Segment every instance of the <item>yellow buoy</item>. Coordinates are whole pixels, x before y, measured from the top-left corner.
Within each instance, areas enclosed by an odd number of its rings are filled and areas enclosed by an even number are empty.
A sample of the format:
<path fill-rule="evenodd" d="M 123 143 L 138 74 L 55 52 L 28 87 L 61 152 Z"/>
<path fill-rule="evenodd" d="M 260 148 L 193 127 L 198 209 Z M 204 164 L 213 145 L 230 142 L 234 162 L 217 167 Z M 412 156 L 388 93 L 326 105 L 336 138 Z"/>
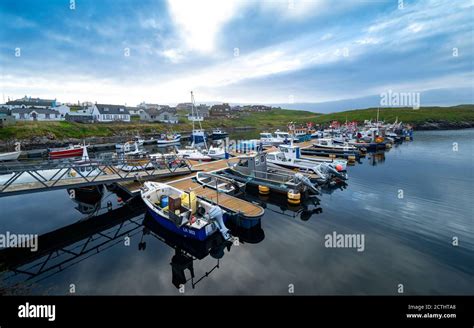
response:
<path fill-rule="evenodd" d="M 334 154 L 329 154 L 329 157 L 332 158 L 336 158 L 336 155 Z"/>
<path fill-rule="evenodd" d="M 289 190 L 287 194 L 288 199 L 288 203 L 295 205 L 300 204 L 301 200 L 301 194 L 298 192 L 293 190 Z"/>
<path fill-rule="evenodd" d="M 406 141 L 410 141 L 410 137 L 408 136 L 406 136 L 405 139 Z"/>
<path fill-rule="evenodd" d="M 353 155 L 349 155 L 348 157 L 348 161 L 355 161 L 356 159 L 357 158 Z"/>
<path fill-rule="evenodd" d="M 260 194 L 266 195 L 270 193 L 270 191 L 269 187 L 261 185 L 259 185 L 258 188 Z"/>

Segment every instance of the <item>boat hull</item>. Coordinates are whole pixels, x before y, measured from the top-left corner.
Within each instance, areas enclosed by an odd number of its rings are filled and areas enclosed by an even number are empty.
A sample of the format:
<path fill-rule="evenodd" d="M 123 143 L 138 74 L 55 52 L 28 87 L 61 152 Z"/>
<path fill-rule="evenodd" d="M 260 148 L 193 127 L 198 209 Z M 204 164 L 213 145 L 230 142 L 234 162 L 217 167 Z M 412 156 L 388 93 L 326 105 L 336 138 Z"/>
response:
<path fill-rule="evenodd" d="M 10 161 L 17 160 L 19 157 L 21 153 L 21 151 L 16 151 L 18 152 L 12 152 L 0 154 L 0 161 Z"/>
<path fill-rule="evenodd" d="M 201 241 L 205 240 L 219 230 L 212 224 L 209 224 L 200 229 L 194 229 L 196 228 L 182 226 L 178 227 L 171 221 L 167 218 L 148 208 L 148 211 L 154 220 L 163 227 L 168 230 L 174 233 L 183 237 L 197 240 Z M 224 222 L 228 220 L 228 216 L 225 212 L 223 218 Z"/>
<path fill-rule="evenodd" d="M 73 157 L 78 157 L 82 156 L 83 152 L 83 149 L 81 148 L 78 148 L 74 149 L 60 150 L 54 151 L 50 151 L 49 153 L 49 157 L 52 159 L 66 158 Z"/>

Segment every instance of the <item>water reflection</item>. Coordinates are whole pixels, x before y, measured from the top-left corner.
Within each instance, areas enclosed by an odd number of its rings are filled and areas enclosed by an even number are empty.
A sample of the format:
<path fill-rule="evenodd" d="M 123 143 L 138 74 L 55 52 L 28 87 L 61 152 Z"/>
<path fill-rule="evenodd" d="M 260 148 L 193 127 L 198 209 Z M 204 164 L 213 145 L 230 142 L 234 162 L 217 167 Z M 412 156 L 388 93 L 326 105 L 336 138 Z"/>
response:
<path fill-rule="evenodd" d="M 137 233 L 137 229 L 141 226 L 141 218 L 145 207 L 140 199 L 137 197 L 126 199 L 124 205 L 86 220 L 82 219 L 74 223 L 38 236 L 38 249 L 35 253 L 26 248 L 7 248 L 0 251 L 0 268 L 3 293 L 15 292 L 16 288 L 29 286 L 51 277 L 64 270 L 123 241 L 124 236 L 131 236 Z M 85 193 L 83 197 L 91 195 L 89 193 Z"/>
<path fill-rule="evenodd" d="M 104 189 L 103 185 L 98 185 L 92 186 L 78 188 L 74 188 L 66 189 L 72 201 L 77 204 L 76 208 L 80 213 L 89 215 L 97 211 L 100 207 L 102 198 L 104 193 L 103 189 Z"/>

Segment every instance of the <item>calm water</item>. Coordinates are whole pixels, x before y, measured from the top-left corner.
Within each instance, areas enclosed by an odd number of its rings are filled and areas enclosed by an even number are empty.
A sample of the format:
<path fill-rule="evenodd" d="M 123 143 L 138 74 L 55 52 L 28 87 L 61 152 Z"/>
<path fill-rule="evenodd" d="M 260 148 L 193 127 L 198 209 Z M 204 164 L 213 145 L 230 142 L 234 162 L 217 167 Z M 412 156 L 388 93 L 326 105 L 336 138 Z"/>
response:
<path fill-rule="evenodd" d="M 356 166 L 349 167 L 348 188 L 323 194 L 319 205 L 310 206 L 303 216 L 299 209 L 288 209 L 284 203 L 271 204 L 265 199 L 266 213 L 261 221 L 261 229 L 239 233 L 243 242 L 225 250 L 217 268 L 193 288 L 190 280 L 185 286 L 185 294 L 288 294 L 289 283 L 293 285 L 295 294 L 331 295 L 336 294 L 396 294 L 398 284 L 403 284 L 405 294 L 474 294 L 474 187 L 473 150 L 474 130 L 417 132 L 414 142 L 407 142 L 381 155 L 369 156 Z M 15 282 L 21 283 L 14 290 L 35 294 L 68 294 L 70 284 L 75 284 L 76 294 L 179 294 L 179 290 L 173 285 L 171 262 L 187 266 L 172 246 L 179 242 L 151 229 L 153 233 L 142 236 L 144 213 L 139 213 L 130 221 L 119 218 L 100 233 L 93 226 L 110 222 L 110 218 L 104 217 L 85 219 L 89 215 L 78 212 L 77 206 L 64 190 L 4 198 L 0 198 L 0 232 L 30 233 L 45 234 L 82 220 L 89 224 L 89 228 L 73 230 L 65 240 L 75 241 L 75 249 L 66 243 L 57 246 L 79 253 L 88 237 L 93 237 L 84 249 L 100 244 L 98 251 L 93 249 L 79 258 L 69 253 L 54 252 L 43 270 L 56 263 L 62 266 L 38 275 L 27 281 L 28 275 L 22 274 L 11 277 L 11 272 L 4 273 L 1 285 L 8 286 Z M 365 234 L 365 250 L 359 253 L 355 249 L 325 248 L 324 236 L 333 232 Z M 200 260 L 192 261 L 195 275 L 194 282 L 217 265 L 218 250 Z M 120 207 L 114 193 L 105 190 L 99 214 L 107 213 L 106 205 L 109 200 L 114 208 Z M 19 269 L 36 272 L 41 269 L 41 263 L 37 260 L 23 265 Z M 453 236 L 459 237 L 459 247 L 452 246 Z M 124 237 L 130 235 L 130 246 L 125 245 Z M 453 152 L 453 141 L 458 143 L 459 151 Z M 139 250 L 140 241 L 146 242 L 146 249 Z M 122 230 L 116 235 L 122 220 Z M 198 251 L 193 256 L 202 257 Z M 398 197 L 403 190 L 403 198 Z"/>

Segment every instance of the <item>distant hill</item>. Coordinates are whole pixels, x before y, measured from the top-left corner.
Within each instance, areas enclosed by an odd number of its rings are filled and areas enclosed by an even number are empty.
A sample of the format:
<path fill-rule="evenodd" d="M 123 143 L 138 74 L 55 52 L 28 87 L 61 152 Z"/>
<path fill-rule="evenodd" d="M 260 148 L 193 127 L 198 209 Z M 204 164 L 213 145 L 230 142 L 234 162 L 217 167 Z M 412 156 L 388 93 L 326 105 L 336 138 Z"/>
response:
<path fill-rule="evenodd" d="M 379 120 L 387 122 L 392 122 L 396 120 L 412 124 L 419 129 L 456 128 L 474 127 L 474 104 L 466 104 L 448 107 L 422 107 L 418 109 L 406 108 L 380 108 Z M 370 108 L 366 109 L 360 109 L 321 115 L 314 119 L 316 123 L 324 124 L 336 120 L 340 122 L 351 121 L 363 122 L 365 120 L 376 120 L 377 116 L 377 108 Z"/>
<path fill-rule="evenodd" d="M 380 95 L 372 95 L 370 96 L 340 100 L 337 101 L 304 103 L 286 103 L 268 104 L 270 105 L 283 108 L 292 109 L 304 110 L 322 113 L 330 113 L 350 110 L 358 108 L 370 108 L 379 106 L 380 102 Z M 474 89 L 470 88 L 450 89 L 444 89 L 428 90 L 420 93 L 420 97 L 421 105 L 425 107 L 436 106 L 453 106 L 459 104 L 470 104 L 474 103 Z"/>

